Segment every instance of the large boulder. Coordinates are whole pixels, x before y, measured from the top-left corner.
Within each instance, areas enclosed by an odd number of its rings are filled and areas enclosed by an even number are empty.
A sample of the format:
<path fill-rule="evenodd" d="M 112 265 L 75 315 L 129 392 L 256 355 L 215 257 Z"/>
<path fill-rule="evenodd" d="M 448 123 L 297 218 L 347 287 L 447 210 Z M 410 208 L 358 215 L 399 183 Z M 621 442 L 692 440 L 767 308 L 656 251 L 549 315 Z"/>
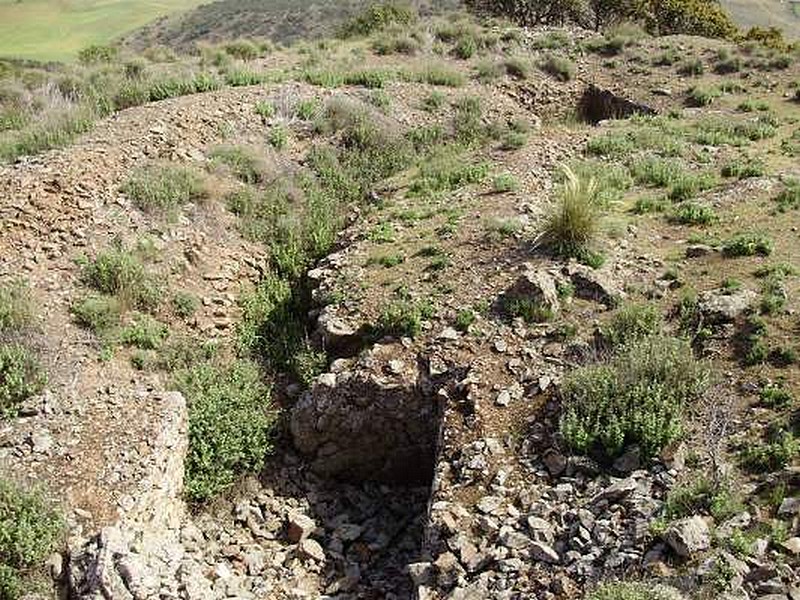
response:
<path fill-rule="evenodd" d="M 664 540 L 672 549 L 677 555 L 683 558 L 687 558 L 695 553 L 708 549 L 711 543 L 709 526 L 701 516 L 694 516 L 679 520 L 672 524 L 664 534 Z"/>
<path fill-rule="evenodd" d="M 701 313 L 706 321 L 713 324 L 731 323 L 749 311 L 759 301 L 759 295 L 751 290 L 743 289 L 732 292 L 720 289 L 703 292 L 699 299 L 699 308 Z"/>

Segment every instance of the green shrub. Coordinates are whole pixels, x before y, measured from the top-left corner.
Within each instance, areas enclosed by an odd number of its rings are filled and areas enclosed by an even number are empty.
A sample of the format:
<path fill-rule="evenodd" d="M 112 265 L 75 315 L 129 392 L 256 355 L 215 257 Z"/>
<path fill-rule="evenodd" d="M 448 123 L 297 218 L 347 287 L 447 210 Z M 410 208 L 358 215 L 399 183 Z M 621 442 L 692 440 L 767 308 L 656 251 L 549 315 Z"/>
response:
<path fill-rule="evenodd" d="M 383 35 L 373 41 L 372 48 L 375 53 L 380 55 L 403 54 L 411 57 L 421 50 L 421 45 L 419 41 L 410 35 L 402 34 L 388 36 Z"/>
<path fill-rule="evenodd" d="M 678 70 L 679 73 L 683 75 L 694 76 L 698 76 L 703 75 L 705 69 L 702 60 L 696 58 L 694 59 L 689 59 L 681 64 Z"/>
<path fill-rule="evenodd" d="M 322 111 L 322 107 L 318 99 L 314 98 L 308 99 L 299 102 L 295 108 L 295 113 L 297 117 L 305 121 L 313 121 L 317 119 Z"/>
<path fill-rule="evenodd" d="M 276 113 L 276 109 L 274 103 L 270 101 L 260 101 L 256 103 L 254 110 L 256 114 L 262 117 L 263 120 L 267 120 L 273 118 Z"/>
<path fill-rule="evenodd" d="M 675 594 L 657 583 L 627 582 L 616 582 L 614 583 L 603 583 L 592 592 L 585 597 L 585 600 L 675 600 Z"/>
<path fill-rule="evenodd" d="M 422 321 L 431 317 L 433 310 L 427 302 L 413 302 L 407 299 L 401 299 L 391 302 L 380 314 L 376 327 L 376 336 L 407 337 L 415 337 L 420 333 L 422 326 Z"/>
<path fill-rule="evenodd" d="M 657 307 L 650 304 L 627 304 L 617 310 L 607 325 L 602 331 L 603 338 L 610 347 L 615 348 L 638 341 L 646 337 L 660 333 L 663 326 L 663 318 Z"/>
<path fill-rule="evenodd" d="M 530 298 L 518 297 L 511 297 L 505 299 L 502 306 L 503 312 L 511 318 L 522 318 L 525 322 L 530 324 L 551 321 L 555 316 L 553 311 L 550 307 Z"/>
<path fill-rule="evenodd" d="M 76 302 L 71 306 L 70 310 L 76 322 L 80 325 L 89 329 L 101 337 L 106 337 L 118 326 L 121 316 L 121 309 L 117 300 L 113 297 L 97 295 L 92 294 L 85 297 Z"/>
<path fill-rule="evenodd" d="M 504 193 L 516 191 L 519 187 L 519 183 L 516 177 L 510 173 L 503 173 L 496 176 L 493 181 L 492 188 L 495 193 Z"/>
<path fill-rule="evenodd" d="M 648 457 L 657 453 L 683 433 L 682 418 L 686 404 L 700 395 L 709 384 L 709 372 L 706 365 L 697 361 L 688 342 L 676 338 L 651 336 L 626 346 L 607 364 L 579 367 L 566 376 L 562 390 L 563 413 L 561 431 L 568 445 L 577 453 L 590 453 L 604 459 L 613 459 L 634 443 L 639 445 L 643 456 Z"/>
<path fill-rule="evenodd" d="M 477 318 L 475 312 L 469 309 L 464 309 L 457 313 L 454 325 L 456 329 L 467 334 Z"/>
<path fill-rule="evenodd" d="M 773 409 L 783 409 L 789 407 L 793 404 L 793 397 L 790 391 L 780 384 L 769 384 L 762 388 L 759 395 L 760 404 L 765 407 Z"/>
<path fill-rule="evenodd" d="M 269 75 L 244 68 L 235 68 L 226 72 L 225 77 L 225 84 L 232 87 L 247 86 L 252 86 L 259 85 L 269 80 Z"/>
<path fill-rule="evenodd" d="M 84 266 L 81 273 L 81 278 L 84 283 L 97 291 L 117 298 L 123 305 L 144 310 L 151 310 L 159 303 L 161 294 L 161 289 L 154 277 L 147 273 L 143 264 L 135 257 L 133 253 L 120 247 L 116 247 L 101 253 L 92 261 Z"/>
<path fill-rule="evenodd" d="M 714 38 L 733 39 L 738 35 L 738 28 L 723 7 L 718 3 L 705 0 L 648 0 L 646 10 L 642 11 L 649 31 L 661 35 L 683 34 Z"/>
<path fill-rule="evenodd" d="M 124 344 L 132 346 L 142 350 L 155 350 L 159 349 L 169 333 L 167 326 L 153 318 L 152 316 L 144 314 L 136 314 L 131 322 L 120 331 L 120 341 Z"/>
<path fill-rule="evenodd" d="M 23 345 L 2 343 L 0 347 L 0 417 L 4 416 L 13 415 L 18 405 L 29 397 L 38 393 L 43 389 L 46 383 L 46 377 L 33 353 Z"/>
<path fill-rule="evenodd" d="M 29 287 L 23 280 L 13 280 L 6 284 L 0 284 L 0 332 L 18 330 L 30 325 L 33 320 L 33 312 L 31 304 Z"/>
<path fill-rule="evenodd" d="M 342 29 L 342 35 L 346 37 L 357 36 L 366 36 L 376 32 L 381 31 L 392 25 L 408 25 L 416 21 L 417 15 L 411 6 L 393 2 L 374 3 L 344 25 Z"/>
<path fill-rule="evenodd" d="M 5 479 L 0 478 L 0 597 L 4 600 L 17 600 L 37 591 L 42 582 L 37 578 L 48 555 L 55 550 L 61 541 L 64 530 L 64 522 L 60 515 L 56 513 L 39 493 L 25 491 Z"/>
<path fill-rule="evenodd" d="M 539 64 L 539 68 L 546 73 L 551 75 L 560 81 L 566 82 L 572 80 L 575 74 L 575 64 L 567 58 L 549 53 Z"/>
<path fill-rule="evenodd" d="M 232 485 L 239 476 L 247 472 L 258 472 L 272 448 L 273 431 L 276 419 L 271 403 L 271 390 L 264 382 L 257 364 L 243 360 L 239 360 L 228 366 L 217 366 L 210 363 L 197 364 L 180 373 L 176 380 L 176 388 L 186 396 L 189 410 L 189 449 L 185 465 L 185 492 L 189 500 L 197 502 L 209 499 Z"/>
<path fill-rule="evenodd" d="M 513 131 L 508 131 L 502 136 L 501 149 L 508 151 L 517 150 L 523 148 L 527 142 L 527 135 L 524 133 Z"/>
<path fill-rule="evenodd" d="M 790 209 L 795 209 L 800 208 L 800 179 L 791 179 L 786 182 L 786 187 L 776 196 L 775 200 L 777 204 L 779 212 L 784 212 Z"/>
<path fill-rule="evenodd" d="M 263 183 L 268 176 L 266 163 L 262 155 L 253 148 L 241 146 L 221 146 L 213 149 L 209 156 L 215 163 L 226 166 L 235 177 L 244 183 L 253 184 Z"/>
<path fill-rule="evenodd" d="M 762 177 L 765 173 L 766 166 L 762 161 L 750 159 L 739 159 L 730 162 L 723 166 L 721 170 L 722 177 L 735 177 L 741 179 L 757 177 Z"/>
<path fill-rule="evenodd" d="M 678 224 L 691 225 L 708 225 L 717 222 L 718 218 L 712 207 L 692 202 L 683 202 L 677 207 L 670 216 L 671 221 Z"/>
<path fill-rule="evenodd" d="M 769 256 L 772 252 L 774 245 L 773 241 L 768 237 L 763 234 L 755 233 L 741 233 L 727 240 L 723 244 L 723 253 L 729 257 L 739 257 L 760 255 L 761 256 Z"/>
<path fill-rule="evenodd" d="M 102 63 L 109 63 L 113 61 L 117 58 L 119 52 L 117 48 L 112 46 L 95 44 L 87 47 L 79 51 L 78 56 L 79 61 L 85 65 L 94 65 Z"/>
<path fill-rule="evenodd" d="M 257 59 L 261 54 L 261 50 L 256 44 L 249 40 L 243 39 L 229 41 L 222 46 L 226 54 L 235 58 L 246 61 Z"/>
<path fill-rule="evenodd" d="M 416 81 L 436 86 L 451 87 L 461 87 L 466 83 L 466 79 L 461 72 L 452 69 L 442 64 L 429 64 L 422 70 L 417 72 L 414 77 Z"/>
<path fill-rule="evenodd" d="M 668 195 L 669 199 L 678 202 L 683 202 L 695 196 L 700 192 L 712 188 L 716 183 L 716 179 L 712 174 L 706 173 L 694 173 L 684 172 L 678 174 L 672 182 Z M 705 208 L 706 213 L 711 210 L 710 206 Z M 694 211 L 698 214 L 703 211 Z M 698 205 L 692 205 L 694 208 Z"/>
<path fill-rule="evenodd" d="M 197 311 L 199 304 L 198 298 L 192 294 L 184 291 L 179 291 L 172 295 L 171 301 L 173 309 L 176 315 L 182 318 L 187 319 L 193 315 Z"/>
<path fill-rule="evenodd" d="M 599 230 L 600 214 L 598 203 L 598 187 L 595 179 L 589 178 L 581 178 L 568 168 L 564 168 L 565 181 L 560 190 L 555 204 L 547 213 L 540 233 L 546 246 L 562 257 L 584 258 L 590 250 Z"/>
<path fill-rule="evenodd" d="M 170 165 L 152 164 L 136 170 L 122 186 L 121 191 L 128 196 L 136 207 L 146 212 L 155 214 L 174 215 L 177 208 L 186 203 L 202 199 L 206 196 L 205 184 L 200 174 L 191 168 Z"/>

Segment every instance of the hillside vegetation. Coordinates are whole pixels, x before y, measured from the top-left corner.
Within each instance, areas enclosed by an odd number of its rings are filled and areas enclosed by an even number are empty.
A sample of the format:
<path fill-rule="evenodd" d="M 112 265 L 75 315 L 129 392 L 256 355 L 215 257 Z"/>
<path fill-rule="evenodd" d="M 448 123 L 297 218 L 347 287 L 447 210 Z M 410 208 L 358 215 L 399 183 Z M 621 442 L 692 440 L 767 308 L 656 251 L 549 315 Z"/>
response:
<path fill-rule="evenodd" d="M 800 3 L 783 0 L 722 0 L 722 4 L 742 27 L 750 27 L 755 26 L 780 28 L 788 38 L 796 40 L 800 39 Z"/>
<path fill-rule="evenodd" d="M 202 0 L 71 0 L 67 2 L 55 0 L 0 0 L 0 57 L 12 57 L 46 61 L 74 61 L 79 50 L 91 44 L 107 44 L 121 35 L 146 24 L 158 17 L 192 8 L 200 4 Z"/>
<path fill-rule="evenodd" d="M 87 598 L 110 582 L 149 597 L 267 598 L 356 597 L 627 599 L 791 598 L 800 570 L 800 352 L 797 335 L 800 306 L 800 54 L 785 44 L 681 34 L 681 18 L 661 22 L 677 35 L 654 36 L 637 24 L 619 23 L 598 32 L 571 24 L 530 29 L 458 12 L 422 17 L 409 8 L 382 4 L 335 26 L 341 35 L 282 47 L 237 36 L 184 54 L 156 46 L 137 52 L 103 44 L 83 48 L 76 66 L 0 62 L 0 465 L 37 481 L 59 500 L 60 518 L 48 502 L 0 479 L 0 599 L 17 600 L 43 584 L 44 561 L 76 522 L 85 536 L 138 512 L 145 521 L 172 511 L 181 524 L 144 537 L 130 518 L 131 541 L 110 540 L 97 571 L 87 573 L 77 546 L 47 564 L 74 597 Z M 169 482 L 158 478 L 155 450 L 173 428 L 189 444 Z M 174 484 L 194 511 L 166 510 L 155 492 Z M 730 30 L 715 11 L 708 30 Z M 89 546 L 109 542 L 110 526 Z"/>
<path fill-rule="evenodd" d="M 314 40 L 334 35 L 346 21 L 371 4 L 370 0 L 218 0 L 199 7 L 183 15 L 162 19 L 133 33 L 125 39 L 125 43 L 138 50 L 156 45 L 161 45 L 183 50 L 192 50 L 197 43 L 208 42 L 212 43 L 244 37 L 268 39 L 272 42 L 286 44 L 299 40 Z M 421 12 L 451 9 L 459 6 L 462 0 L 417 0 L 407 3 L 415 5 Z"/>

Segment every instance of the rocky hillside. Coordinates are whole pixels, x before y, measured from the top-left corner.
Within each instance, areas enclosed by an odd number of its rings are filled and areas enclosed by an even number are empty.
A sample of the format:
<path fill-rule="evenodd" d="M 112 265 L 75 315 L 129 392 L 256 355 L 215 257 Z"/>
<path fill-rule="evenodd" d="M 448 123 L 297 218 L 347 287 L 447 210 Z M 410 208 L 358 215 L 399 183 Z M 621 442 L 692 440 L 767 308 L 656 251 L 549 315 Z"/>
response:
<path fill-rule="evenodd" d="M 800 597 L 800 452 L 798 342 L 800 156 L 800 67 L 795 54 L 684 36 L 652 38 L 631 27 L 599 34 L 573 29 L 527 30 L 447 16 L 391 25 L 363 35 L 253 56 L 234 49 L 218 65 L 207 57 L 187 59 L 183 80 L 154 59 L 134 79 L 114 79 L 136 61 L 103 64 L 97 71 L 142 93 L 140 99 L 65 138 L 43 138 L 29 121 L 12 132 L 0 180 L 0 598 L 49 597 L 51 588 L 78 598 L 521 598 L 609 600 L 682 598 L 792 600 Z M 68 144 L 33 157 L 24 154 L 45 144 Z"/>
<path fill-rule="evenodd" d="M 125 37 L 124 44 L 140 50 L 159 45 L 182 50 L 192 50 L 199 45 L 240 38 L 263 38 L 277 44 L 291 44 L 298 41 L 318 39 L 335 35 L 344 24 L 370 4 L 364 0 L 271 0 L 267 2 L 256 0 L 218 0 L 201 6 L 182 15 L 163 18 L 148 25 Z M 423 13 L 457 8 L 461 4 L 460 0 L 418 0 L 410 3 Z"/>

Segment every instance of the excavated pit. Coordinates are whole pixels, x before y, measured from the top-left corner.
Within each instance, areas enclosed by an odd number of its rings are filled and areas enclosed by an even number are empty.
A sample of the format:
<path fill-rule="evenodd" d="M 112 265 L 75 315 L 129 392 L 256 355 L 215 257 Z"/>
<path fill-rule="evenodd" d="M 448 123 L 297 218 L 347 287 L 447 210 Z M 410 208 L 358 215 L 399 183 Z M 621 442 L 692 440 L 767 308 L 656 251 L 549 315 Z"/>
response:
<path fill-rule="evenodd" d="M 603 89 L 593 84 L 585 90 L 578 103 L 578 113 L 581 119 L 592 124 L 597 124 L 604 120 L 615 119 L 624 119 L 636 115 L 656 115 L 657 111 L 653 108 L 621 96 L 607 89 Z"/>

